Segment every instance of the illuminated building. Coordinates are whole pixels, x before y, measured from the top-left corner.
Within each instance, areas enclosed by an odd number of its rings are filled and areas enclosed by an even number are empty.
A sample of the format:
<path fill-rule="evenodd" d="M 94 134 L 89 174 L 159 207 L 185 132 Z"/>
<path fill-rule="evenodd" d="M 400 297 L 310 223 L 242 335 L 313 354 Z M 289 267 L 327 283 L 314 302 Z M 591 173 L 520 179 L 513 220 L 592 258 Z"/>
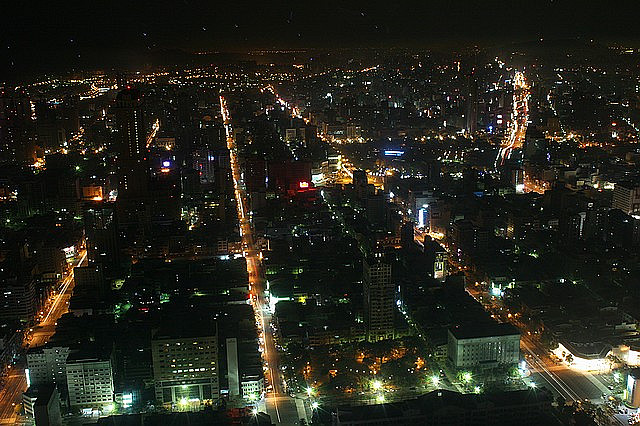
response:
<path fill-rule="evenodd" d="M 198 150 L 194 150 L 192 153 L 193 162 L 192 163 L 192 168 L 198 172 L 200 179 L 201 183 L 210 183 L 214 182 L 215 172 L 215 163 L 216 159 L 213 151 L 205 149 Z"/>
<path fill-rule="evenodd" d="M 153 374 L 155 382 L 156 400 L 161 404 L 170 405 L 174 404 L 197 403 L 208 401 L 216 401 L 219 397 L 218 358 L 218 340 L 216 324 L 206 321 L 197 323 L 174 318 L 157 332 L 153 338 L 152 343 Z"/>
<path fill-rule="evenodd" d="M 71 407 L 83 407 L 92 408 L 97 407 L 104 408 L 114 402 L 114 390 L 113 373 L 111 360 L 109 355 L 105 356 L 94 354 L 87 355 L 81 352 L 69 354 L 66 364 L 66 372 L 69 402 Z"/>
<path fill-rule="evenodd" d="M 640 369 L 636 368 L 630 370 L 627 375 L 627 384 L 625 392 L 625 402 L 629 405 L 636 408 L 640 407 Z"/>
<path fill-rule="evenodd" d="M 346 135 L 347 139 L 356 139 L 361 137 L 361 126 L 357 125 L 347 125 L 346 128 Z"/>
<path fill-rule="evenodd" d="M 367 332 L 367 340 L 374 342 L 376 341 L 394 338 L 394 317 L 396 309 L 395 298 L 395 286 L 392 280 L 391 271 L 391 265 L 381 259 L 363 260 L 364 274 L 363 290 L 364 296 L 364 320 Z"/>
<path fill-rule="evenodd" d="M 630 214 L 634 212 L 640 211 L 640 185 L 629 182 L 622 182 L 616 184 L 613 191 L 613 195 L 612 208 L 621 210 L 625 213 Z"/>
<path fill-rule="evenodd" d="M 432 272 L 431 277 L 438 280 L 443 281 L 445 280 L 448 274 L 448 261 L 449 257 L 448 253 L 439 243 L 435 241 L 428 235 L 424 236 L 423 250 L 425 257 L 426 263 Z"/>
<path fill-rule="evenodd" d="M 251 368 L 251 360 L 249 358 L 252 352 L 256 352 L 245 346 L 235 338 L 226 338 L 227 372 L 228 376 L 229 394 L 230 397 L 241 397 L 250 400 L 254 400 L 260 397 L 264 391 L 264 378 L 261 367 L 257 364 L 256 368 Z M 239 347 L 245 349 L 239 351 Z M 255 345 L 255 341 L 251 342 Z"/>
<path fill-rule="evenodd" d="M 149 183 L 149 194 L 146 201 L 149 210 L 148 217 L 153 224 L 168 224 L 180 218 L 181 194 L 180 176 L 179 171 L 174 168 L 173 162 L 167 161 L 163 161 L 163 167 L 159 173 L 155 173 Z"/>
<path fill-rule="evenodd" d="M 432 267 L 432 278 L 442 281 L 444 281 L 448 274 L 448 264 L 449 254 L 440 244 L 433 240 L 427 235 L 424 239 L 423 250 L 425 254 L 427 266 Z"/>
<path fill-rule="evenodd" d="M 227 338 L 226 341 L 227 363 L 228 369 L 228 377 L 229 395 L 231 398 L 240 396 L 240 389 L 238 365 L 238 347 L 236 338 Z"/>
<path fill-rule="evenodd" d="M 595 371 L 602 372 L 609 371 L 611 366 L 608 356 L 612 349 L 610 345 L 600 342 L 591 342 L 587 343 L 571 342 L 565 339 L 560 341 L 557 348 L 551 352 L 562 360 L 566 362 L 571 368 L 584 371 Z"/>
<path fill-rule="evenodd" d="M 448 330 L 448 358 L 456 368 L 490 368 L 502 365 L 514 365 L 518 363 L 520 355 L 520 332 L 513 326 L 507 323 L 482 325 L 477 324 L 454 327 Z"/>
<path fill-rule="evenodd" d="M 68 346 L 43 346 L 45 347 L 31 348 L 27 353 L 27 362 L 28 376 L 27 380 L 33 386 L 50 383 L 55 383 L 61 394 L 66 395 L 67 390 L 66 362 L 69 355 L 70 351 Z"/>

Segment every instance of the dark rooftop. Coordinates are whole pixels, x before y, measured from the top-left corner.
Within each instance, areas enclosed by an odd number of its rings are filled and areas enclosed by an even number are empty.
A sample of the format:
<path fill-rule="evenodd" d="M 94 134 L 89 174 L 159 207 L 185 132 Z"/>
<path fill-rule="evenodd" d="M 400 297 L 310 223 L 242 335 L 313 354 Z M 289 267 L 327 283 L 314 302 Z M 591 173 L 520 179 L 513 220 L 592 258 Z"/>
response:
<path fill-rule="evenodd" d="M 498 336 L 521 335 L 518 329 L 512 325 L 507 323 L 495 323 L 493 324 L 481 324 L 465 325 L 453 327 L 449 330 L 454 337 L 458 339 L 467 339 Z"/>

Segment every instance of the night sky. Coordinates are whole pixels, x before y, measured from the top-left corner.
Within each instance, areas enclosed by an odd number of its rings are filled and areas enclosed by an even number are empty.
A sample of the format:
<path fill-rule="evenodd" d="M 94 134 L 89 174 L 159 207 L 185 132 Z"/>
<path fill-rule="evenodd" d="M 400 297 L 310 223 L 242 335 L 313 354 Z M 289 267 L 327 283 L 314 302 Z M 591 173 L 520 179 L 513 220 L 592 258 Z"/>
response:
<path fill-rule="evenodd" d="M 3 8 L 1 27 L 2 72 L 5 77 L 26 72 L 39 72 L 91 66 L 108 66 L 111 62 L 126 61 L 153 51 L 176 48 L 192 50 L 229 50 L 256 47 L 392 46 L 397 45 L 418 46 L 444 42 L 487 43 L 505 43 L 546 38 L 584 38 L 635 40 L 640 34 L 637 18 L 640 7 L 639 1 L 561 0 L 468 1 L 444 0 L 389 1 L 308 1 L 198 0 L 154 1 L 146 0 L 74 1 L 17 1 Z"/>

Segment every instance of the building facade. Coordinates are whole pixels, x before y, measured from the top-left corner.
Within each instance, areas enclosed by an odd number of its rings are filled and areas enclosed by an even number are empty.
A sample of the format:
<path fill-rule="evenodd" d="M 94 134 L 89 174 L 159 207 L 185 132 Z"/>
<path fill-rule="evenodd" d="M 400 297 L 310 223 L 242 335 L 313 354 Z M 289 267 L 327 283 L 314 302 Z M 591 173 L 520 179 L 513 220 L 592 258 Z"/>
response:
<path fill-rule="evenodd" d="M 32 321 L 38 307 L 35 286 L 33 279 L 20 280 L 15 277 L 11 277 L 4 281 L 0 281 L 0 320 L 19 320 L 27 323 Z"/>
<path fill-rule="evenodd" d="M 62 421 L 59 392 L 53 384 L 31 387 L 23 394 L 22 399 L 25 413 L 35 421 L 35 426 L 62 426 Z"/>
<path fill-rule="evenodd" d="M 623 182 L 615 185 L 613 195 L 612 208 L 622 210 L 624 213 L 629 214 L 640 210 L 640 185 L 628 182 Z"/>
<path fill-rule="evenodd" d="M 501 365 L 517 364 L 520 356 L 520 332 L 514 327 L 509 324 L 504 323 L 485 326 L 474 325 L 453 328 L 448 331 L 448 358 L 456 368 L 489 368 Z"/>
<path fill-rule="evenodd" d="M 52 383 L 56 385 L 61 394 L 66 394 L 67 383 L 66 366 L 67 359 L 69 355 L 69 347 L 63 346 L 54 346 L 48 347 L 43 347 L 30 349 L 27 354 L 27 378 L 28 384 L 35 386 Z"/>
<path fill-rule="evenodd" d="M 394 317 L 396 309 L 395 298 L 395 286 L 392 280 L 391 271 L 391 264 L 385 262 L 380 259 L 375 259 L 370 261 L 366 260 L 363 262 L 364 268 L 364 281 L 363 285 L 364 301 L 364 320 L 367 332 L 367 340 L 374 342 L 376 341 L 394 338 Z"/>
<path fill-rule="evenodd" d="M 155 385 L 156 399 L 162 404 L 173 404 L 198 401 L 205 403 L 210 403 L 219 399 L 218 356 L 218 344 L 217 334 L 213 328 L 211 334 L 189 337 L 177 337 L 177 335 L 169 335 L 157 334 L 152 341 L 153 370 Z"/>
<path fill-rule="evenodd" d="M 87 357 L 79 355 L 68 358 L 66 365 L 66 373 L 70 407 L 104 408 L 114 402 L 114 386 L 112 364 L 111 359 L 91 356 Z"/>

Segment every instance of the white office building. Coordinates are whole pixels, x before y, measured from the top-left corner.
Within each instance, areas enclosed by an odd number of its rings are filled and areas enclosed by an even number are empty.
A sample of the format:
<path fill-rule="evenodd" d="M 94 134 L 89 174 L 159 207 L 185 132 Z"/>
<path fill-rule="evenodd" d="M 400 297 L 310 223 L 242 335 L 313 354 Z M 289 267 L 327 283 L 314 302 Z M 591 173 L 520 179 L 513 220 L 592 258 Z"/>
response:
<path fill-rule="evenodd" d="M 103 358 L 92 356 L 84 356 L 79 353 L 77 354 L 72 354 L 67 361 L 66 368 L 67 383 L 70 403 L 71 407 L 96 408 L 104 408 L 114 402 L 114 387 L 112 365 L 110 358 Z"/>
<path fill-rule="evenodd" d="M 37 386 L 50 383 L 56 384 L 58 389 L 61 393 L 66 394 L 66 386 L 67 382 L 66 369 L 66 364 L 69 353 L 69 347 L 63 346 L 46 346 L 32 349 L 27 352 L 27 366 L 26 373 L 28 385 L 33 386 Z"/>
<path fill-rule="evenodd" d="M 624 213 L 629 214 L 640 211 L 640 185 L 628 182 L 622 182 L 616 184 L 613 192 L 612 209 L 621 209 Z"/>
<path fill-rule="evenodd" d="M 455 327 L 450 329 L 448 333 L 448 357 L 456 368 L 489 368 L 501 365 L 517 364 L 520 356 L 520 332 L 512 325 L 504 323 L 502 324 L 476 325 Z"/>
<path fill-rule="evenodd" d="M 152 341 L 153 370 L 155 385 L 156 398 L 159 403 L 166 405 L 192 403 L 215 402 L 219 397 L 218 360 L 218 347 L 217 332 L 215 324 L 200 324 L 201 329 L 179 330 L 182 325 L 175 323 L 174 327 L 162 330 L 155 335 Z"/>

